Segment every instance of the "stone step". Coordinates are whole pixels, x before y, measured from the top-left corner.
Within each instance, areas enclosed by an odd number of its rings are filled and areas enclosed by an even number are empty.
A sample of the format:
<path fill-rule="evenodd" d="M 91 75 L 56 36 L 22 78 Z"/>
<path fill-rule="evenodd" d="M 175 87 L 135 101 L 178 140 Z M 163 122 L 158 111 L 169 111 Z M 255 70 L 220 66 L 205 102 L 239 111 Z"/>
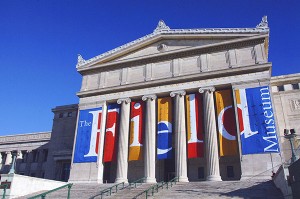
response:
<path fill-rule="evenodd" d="M 138 194 L 151 187 L 154 184 L 139 184 L 135 189 L 134 187 L 130 189 L 128 188 L 123 189 L 119 191 L 117 192 L 119 193 L 114 194 L 111 196 L 110 196 L 106 198 L 123 199 L 131 199 Z"/>
<path fill-rule="evenodd" d="M 197 182 L 183 183 L 179 183 L 167 190 L 166 189 L 162 190 L 155 194 L 153 198 L 175 199 L 176 198 L 272 198 L 277 199 L 283 198 L 281 193 L 275 186 L 271 180 L 258 180 L 260 181 L 254 180 L 247 180 L 243 181 L 233 181 L 211 182 Z"/>

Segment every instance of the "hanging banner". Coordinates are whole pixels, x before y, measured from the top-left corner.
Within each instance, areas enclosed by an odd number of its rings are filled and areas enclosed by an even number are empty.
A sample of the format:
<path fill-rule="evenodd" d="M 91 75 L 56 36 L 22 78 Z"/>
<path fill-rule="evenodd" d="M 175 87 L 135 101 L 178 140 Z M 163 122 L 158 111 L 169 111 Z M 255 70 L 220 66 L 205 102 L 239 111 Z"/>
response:
<path fill-rule="evenodd" d="M 239 117 L 239 127 L 241 134 L 242 155 L 250 154 L 279 152 L 279 146 L 276 131 L 274 115 L 270 93 L 268 85 L 267 86 L 253 88 L 241 89 L 235 91 L 237 106 L 239 110 L 238 119 Z"/>
<path fill-rule="evenodd" d="M 119 126 L 119 119 L 120 105 L 118 104 L 109 104 L 108 106 L 107 115 L 106 126 L 105 137 L 104 152 L 103 161 L 106 162 L 116 161 L 117 149 L 117 142 Z"/>
<path fill-rule="evenodd" d="M 129 151 L 129 155 L 128 157 L 129 161 L 137 160 L 141 160 L 143 151 L 142 150 L 143 143 L 142 142 L 143 119 L 143 113 L 144 105 L 143 101 L 139 101 L 135 102 L 131 102 L 131 106 L 130 123 Z"/>
<path fill-rule="evenodd" d="M 222 90 L 220 91 L 216 91 L 215 94 L 216 103 L 217 119 L 218 130 L 219 140 L 219 148 L 220 156 L 233 156 L 238 155 L 238 148 L 237 135 L 236 126 L 235 113 L 233 104 L 233 100 L 231 90 Z"/>
<path fill-rule="evenodd" d="M 77 127 L 77 131 L 73 162 L 75 163 L 92 162 L 96 162 L 97 160 L 98 147 L 100 135 L 100 130 L 102 111 L 102 107 L 97 108 L 84 110 L 80 110 L 79 115 L 79 117 Z"/>
<path fill-rule="evenodd" d="M 204 152 L 203 135 L 203 106 L 202 97 L 201 95 L 197 93 L 198 94 L 192 94 L 186 95 L 186 104 L 187 110 L 186 114 L 187 120 L 187 130 L 188 150 L 188 158 L 194 158 L 203 157 Z"/>
<path fill-rule="evenodd" d="M 157 103 L 158 101 L 158 116 L 157 135 L 157 151 L 158 159 L 165 159 L 172 158 L 172 102 L 171 97 L 168 97 L 164 98 L 158 98 Z"/>

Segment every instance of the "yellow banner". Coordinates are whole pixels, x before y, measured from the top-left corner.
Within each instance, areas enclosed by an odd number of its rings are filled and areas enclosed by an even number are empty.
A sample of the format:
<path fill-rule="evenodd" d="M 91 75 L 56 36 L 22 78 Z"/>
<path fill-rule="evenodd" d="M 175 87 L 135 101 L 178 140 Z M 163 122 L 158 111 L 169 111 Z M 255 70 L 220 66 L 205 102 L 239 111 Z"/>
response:
<path fill-rule="evenodd" d="M 231 156 L 238 155 L 238 148 L 235 117 L 235 113 L 233 104 L 233 100 L 231 92 L 231 90 L 223 90 L 219 91 L 216 91 L 215 94 L 216 101 L 217 117 L 218 128 L 220 156 Z"/>

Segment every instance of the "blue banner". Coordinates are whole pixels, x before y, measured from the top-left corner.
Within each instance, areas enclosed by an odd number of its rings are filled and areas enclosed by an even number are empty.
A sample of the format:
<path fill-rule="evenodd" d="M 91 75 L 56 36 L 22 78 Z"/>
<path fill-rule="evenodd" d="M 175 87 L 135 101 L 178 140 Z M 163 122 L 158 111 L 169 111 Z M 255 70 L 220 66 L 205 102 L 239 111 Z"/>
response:
<path fill-rule="evenodd" d="M 242 111 L 237 111 L 243 115 L 239 115 L 239 125 L 241 134 L 241 138 L 242 154 L 244 155 L 248 154 L 269 153 L 279 152 L 279 147 L 273 110 L 271 98 L 269 89 L 268 85 L 263 87 L 250 88 L 244 89 L 236 90 L 237 106 Z"/>
<path fill-rule="evenodd" d="M 101 119 L 102 113 L 102 107 L 99 108 L 90 109 L 84 110 L 80 110 L 78 123 L 77 126 L 77 132 L 75 148 L 74 153 L 74 157 L 73 162 L 75 163 L 92 162 L 97 162 L 98 146 L 100 134 Z"/>

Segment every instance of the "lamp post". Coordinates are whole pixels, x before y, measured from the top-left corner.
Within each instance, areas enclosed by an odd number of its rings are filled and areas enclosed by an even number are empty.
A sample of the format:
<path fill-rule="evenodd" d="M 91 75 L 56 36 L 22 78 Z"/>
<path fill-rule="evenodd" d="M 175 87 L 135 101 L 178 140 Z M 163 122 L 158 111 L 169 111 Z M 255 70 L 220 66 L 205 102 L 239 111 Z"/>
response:
<path fill-rule="evenodd" d="M 12 160 L 13 158 L 12 163 L 10 170 L 8 174 L 14 174 L 15 172 L 15 168 L 16 160 L 17 152 L 13 151 L 15 152 L 12 152 Z"/>
<path fill-rule="evenodd" d="M 295 130 L 293 129 L 284 129 L 284 138 L 288 139 L 290 143 L 291 147 L 292 155 L 291 159 L 291 163 L 293 163 L 298 159 L 295 152 L 294 147 L 294 143 L 293 145 L 294 139 L 297 135 L 295 134 Z"/>

